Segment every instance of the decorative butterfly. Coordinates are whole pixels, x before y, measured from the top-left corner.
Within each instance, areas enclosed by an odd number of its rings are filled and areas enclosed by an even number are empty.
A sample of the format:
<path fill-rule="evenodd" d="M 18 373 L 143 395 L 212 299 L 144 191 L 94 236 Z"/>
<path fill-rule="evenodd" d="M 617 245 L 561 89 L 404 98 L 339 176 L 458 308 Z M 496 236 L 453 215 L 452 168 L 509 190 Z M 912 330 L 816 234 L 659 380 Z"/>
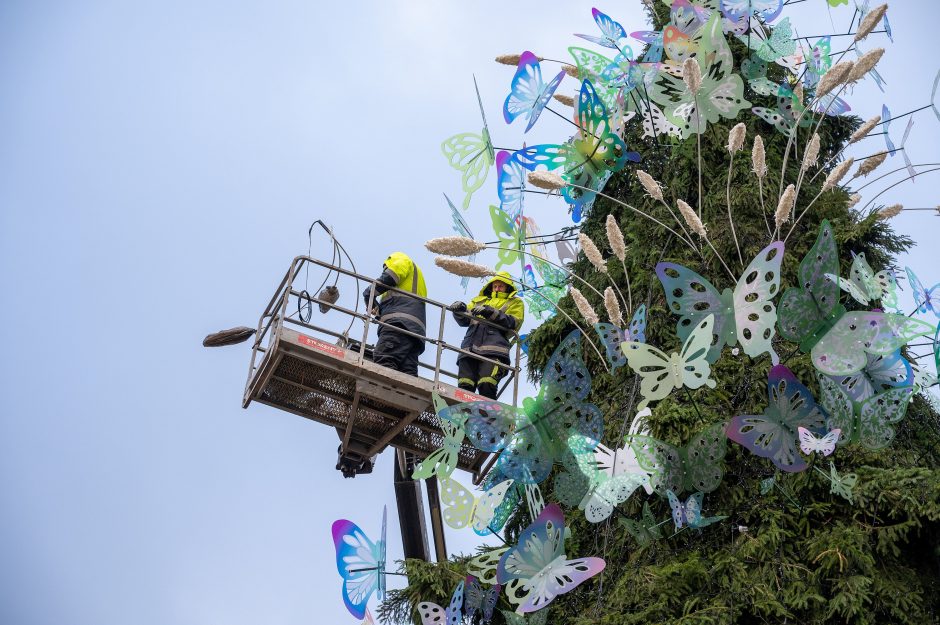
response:
<path fill-rule="evenodd" d="M 465 194 L 462 206 L 464 210 L 468 208 L 472 194 L 484 184 L 490 168 L 494 163 L 495 159 L 494 149 L 488 128 L 478 88 L 474 76 L 474 83 L 483 122 L 483 127 L 481 134 L 463 133 L 455 135 L 445 140 L 442 144 L 442 151 L 450 166 L 462 173 L 462 189 Z"/>
<path fill-rule="evenodd" d="M 453 222 L 453 229 L 458 235 L 473 239 L 474 237 L 469 227 L 456 207 L 446 194 L 443 194 L 450 208 Z M 461 278 L 461 285 L 465 293 L 470 280 L 468 276 Z M 476 258 L 475 253 L 468 257 L 468 262 L 475 262 Z"/>
<path fill-rule="evenodd" d="M 662 535 L 659 527 L 660 523 L 657 523 L 650 510 L 648 502 L 644 502 L 641 519 L 637 520 L 622 518 L 619 519 L 620 524 L 630 533 L 641 547 L 647 546 L 653 542 L 661 539 Z"/>
<path fill-rule="evenodd" d="M 927 290 L 910 267 L 905 267 L 909 283 L 911 287 L 918 312 L 925 313 L 929 311 L 940 319 L 940 282 Z"/>
<path fill-rule="evenodd" d="M 805 116 L 801 120 L 800 118 L 805 108 L 799 98 L 794 92 L 790 85 L 785 82 L 777 87 L 777 106 L 776 110 L 764 107 L 752 107 L 751 111 L 756 115 L 773 126 L 780 132 L 786 136 L 792 135 L 796 128 L 798 119 L 800 127 L 809 127 L 813 121 Z"/>
<path fill-rule="evenodd" d="M 888 153 L 893 157 L 896 153 L 901 152 L 904 159 L 906 167 L 910 176 L 915 176 L 916 172 L 905 149 L 906 141 L 908 140 L 913 124 L 913 116 L 910 117 L 904 131 L 900 148 L 896 146 L 891 138 L 890 131 L 890 125 L 892 120 L 891 113 L 887 106 L 883 104 L 882 114 L 883 134 Z"/>
<path fill-rule="evenodd" d="M 443 442 L 442 447 L 434 451 L 416 466 L 412 474 L 412 479 L 427 479 L 435 475 L 443 479 L 449 478 L 457 466 L 459 454 L 465 434 L 462 424 L 449 421 L 441 417 L 440 424 L 443 435 Z M 439 410 L 445 408 L 447 404 L 442 404 Z"/>
<path fill-rule="evenodd" d="M 930 106 L 939 122 L 940 120 L 940 111 L 936 104 L 937 97 L 938 87 L 940 87 L 940 71 L 939 69 L 933 84 Z"/>
<path fill-rule="evenodd" d="M 465 580 L 464 591 L 463 616 L 471 622 L 478 611 L 482 612 L 482 618 L 481 623 L 485 624 L 491 620 L 498 601 L 501 586 L 498 584 L 485 589 L 475 577 L 471 576 L 467 576 Z"/>
<path fill-rule="evenodd" d="M 509 550 L 508 546 L 483 552 L 468 561 L 467 566 L 467 573 L 475 577 L 482 583 L 486 585 L 495 585 L 497 582 L 497 570 L 501 557 Z"/>
<path fill-rule="evenodd" d="M 607 360 L 611 367 L 611 372 L 627 364 L 626 356 L 620 346 L 624 342 L 645 342 L 646 314 L 646 305 L 640 305 L 636 310 L 629 326 L 623 330 L 610 323 L 596 323 L 594 328 L 605 348 Z"/>
<path fill-rule="evenodd" d="M 810 352 L 814 366 L 826 375 L 847 376 L 856 373 L 865 367 L 867 360 L 866 354 L 883 355 L 892 353 L 917 336 L 926 336 L 935 329 L 925 322 L 898 314 L 860 311 L 847 312 L 839 303 L 839 285 L 825 274 L 837 275 L 839 270 L 838 255 L 831 225 L 824 219 L 816 242 L 801 262 L 798 273 L 800 286 L 787 289 L 782 296 L 779 312 L 779 328 L 781 337 L 800 344 L 801 351 Z"/>
<path fill-rule="evenodd" d="M 724 432 L 724 424 L 718 423 L 707 427 L 692 437 L 688 444 L 682 447 L 677 447 L 649 436 L 641 435 L 634 435 L 630 442 L 640 468 L 650 475 L 650 480 L 655 491 L 661 495 L 669 491 L 681 493 L 687 491 L 711 492 L 717 488 L 723 476 L 723 470 L 721 463 L 727 451 L 727 442 Z"/>
<path fill-rule="evenodd" d="M 603 415 L 597 406 L 584 402 L 591 390 L 591 375 L 583 361 L 580 342 L 580 332 L 576 330 L 568 335 L 556 349 L 542 373 L 540 388 L 536 398 L 526 398 L 521 409 L 490 401 L 469 402 L 452 406 L 444 411 L 453 417 L 466 419 L 467 436 L 473 445 L 484 451 L 502 452 L 496 466 L 505 476 L 526 484 L 539 483 L 547 477 L 555 461 L 559 461 L 571 454 L 590 451 L 601 438 L 603 431 Z"/>
<path fill-rule="evenodd" d="M 743 21 L 744 30 L 739 32 L 746 32 L 752 16 L 768 23 L 777 18 L 783 9 L 783 0 L 720 0 L 719 7 L 722 15 L 734 25 L 734 29 L 737 33 Z"/>
<path fill-rule="evenodd" d="M 802 426 L 798 426 L 797 429 L 800 442 L 800 448 L 804 455 L 810 455 L 815 452 L 828 456 L 832 454 L 839 440 L 842 430 L 836 427 L 821 437 L 817 437 L 811 432 Z"/>
<path fill-rule="evenodd" d="M 829 376 L 838 385 L 851 401 L 858 403 L 864 402 L 876 394 L 888 389 L 911 386 L 913 382 L 913 375 L 912 366 L 901 354 L 899 349 L 890 354 L 881 356 L 866 355 L 867 362 L 865 367 L 857 373 L 850 376 Z"/>
<path fill-rule="evenodd" d="M 643 472 L 635 473 L 625 473 L 614 476 L 599 470 L 592 453 L 577 454 L 577 468 L 557 475 L 555 479 L 555 492 L 559 502 L 572 507 L 576 506 L 584 511 L 586 520 L 592 523 L 599 523 L 609 518 L 615 507 L 625 501 L 641 486 L 649 484 L 649 476 Z"/>
<path fill-rule="evenodd" d="M 561 71 L 547 84 L 543 79 L 538 59 L 531 51 L 525 51 L 521 55 L 517 70 L 511 82 L 510 93 L 504 104 L 503 111 L 506 123 L 511 124 L 517 117 L 522 116 L 528 121 L 525 132 L 531 129 L 545 108 L 564 77 L 566 72 Z"/>
<path fill-rule="evenodd" d="M 600 37 L 582 34 L 574 34 L 576 36 L 601 46 L 621 50 L 622 48 L 620 41 L 627 38 L 627 34 L 622 25 L 617 22 L 596 8 L 592 8 L 592 13 L 594 20 L 602 34 Z"/>
<path fill-rule="evenodd" d="M 812 88 L 816 86 L 821 78 L 833 65 L 831 54 L 831 37 L 827 36 L 819 39 L 809 50 L 804 53 L 805 66 L 803 76 L 803 83 L 808 88 Z"/>
<path fill-rule="evenodd" d="M 496 154 L 497 190 L 500 201 L 500 208 L 513 222 L 523 214 L 525 192 L 528 172 L 516 154 L 502 150 Z"/>
<path fill-rule="evenodd" d="M 577 105 L 577 124 L 579 129 L 569 142 L 561 145 L 547 144 L 526 147 L 518 151 L 530 170 L 542 166 L 550 170 L 563 169 L 562 176 L 569 184 L 561 191 L 564 198 L 575 207 L 583 205 L 592 199 L 605 181 L 607 173 L 620 171 L 628 161 L 639 161 L 639 155 L 628 151 L 626 145 L 620 137 L 612 132 L 606 108 L 598 96 L 591 81 L 583 80 Z M 578 189 L 569 185 L 578 185 Z"/>
<path fill-rule="evenodd" d="M 702 517 L 702 505 L 704 493 L 698 492 L 690 496 L 685 502 L 681 502 L 675 494 L 670 490 L 667 495 L 671 508 L 674 525 L 677 532 L 685 526 L 695 529 L 701 529 L 716 522 L 726 519 L 726 516 Z"/>
<path fill-rule="evenodd" d="M 641 31 L 630 33 L 632 37 L 649 45 L 643 61 L 661 63 L 663 68 L 674 75 L 681 76 L 681 65 L 685 59 L 698 52 L 703 27 L 708 20 L 709 10 L 695 5 L 687 0 L 676 0 L 671 4 L 670 21 L 662 31 Z"/>
<path fill-rule="evenodd" d="M 631 423 L 628 433 L 625 437 L 624 446 L 614 450 L 600 443 L 594 450 L 594 463 L 597 469 L 611 477 L 616 477 L 621 475 L 634 474 L 641 476 L 643 486 L 648 495 L 653 493 L 653 487 L 646 470 L 639 463 L 632 445 L 635 436 L 650 436 L 645 419 L 651 415 L 651 410 L 647 408 L 638 412 Z"/>
<path fill-rule="evenodd" d="M 885 81 L 877 69 L 878 68 L 873 68 L 868 71 L 867 75 L 871 76 L 871 77 L 882 92 L 885 92 Z M 866 53 L 857 43 L 854 47 L 855 55 L 860 59 Z"/>
<path fill-rule="evenodd" d="M 817 405 L 810 391 L 800 383 L 789 369 L 781 364 L 771 368 L 768 378 L 768 396 L 769 402 L 762 415 L 740 415 L 733 418 L 726 430 L 727 437 L 746 448 L 756 455 L 770 459 L 778 469 L 788 472 L 797 472 L 805 470 L 808 465 L 796 450 L 800 427 L 815 432 L 822 432 L 826 426 L 825 416 Z"/>
<path fill-rule="evenodd" d="M 768 352 L 776 363 L 777 357 L 771 343 L 777 318 L 776 309 L 773 302 L 779 291 L 780 270 L 784 252 L 784 243 L 777 241 L 767 246 L 753 259 L 732 291 L 727 289 L 720 293 L 709 281 L 692 270 L 674 263 L 658 263 L 655 271 L 663 286 L 670 309 L 681 317 L 676 328 L 679 338 L 685 340 L 702 319 L 711 314 L 715 319 L 707 359 L 711 364 L 716 361 L 725 345 L 732 346 L 740 342 L 744 352 L 753 358 Z"/>
<path fill-rule="evenodd" d="M 469 526 L 479 535 L 484 536 L 491 533 L 491 523 L 497 509 L 513 484 L 513 480 L 507 480 L 493 486 L 487 490 L 478 498 L 456 481 L 448 477 L 439 477 L 441 488 L 441 499 L 444 504 L 443 517 L 446 524 L 455 529 L 462 529 Z"/>
<path fill-rule="evenodd" d="M 927 370 L 912 363 L 911 367 L 913 375 L 913 381 L 912 386 L 915 393 L 919 393 L 925 389 L 940 384 L 940 379 L 935 375 L 931 375 Z M 935 338 L 935 362 L 940 360 L 940 353 L 937 348 Z M 931 395 L 925 396 L 928 400 L 933 399 Z"/>
<path fill-rule="evenodd" d="M 758 57 L 754 56 L 750 56 L 741 62 L 741 73 L 751 90 L 757 94 L 763 96 L 776 96 L 780 87 L 767 78 L 767 63 Z"/>
<path fill-rule="evenodd" d="M 752 105 L 744 98 L 742 78 L 733 72 L 733 56 L 722 32 L 721 16 L 716 11 L 704 27 L 700 50 L 695 57 L 701 69 L 702 85 L 697 94 L 691 94 L 681 77 L 663 73 L 649 91 L 650 99 L 663 106 L 667 119 L 682 129 L 682 135 L 685 139 L 693 133 L 702 134 L 707 128 L 709 123 L 717 123 L 721 118 L 734 119 L 744 109 Z"/>
<path fill-rule="evenodd" d="M 507 610 L 501 610 L 507 625 L 546 625 L 547 622 L 548 610 L 541 610 L 532 614 L 527 617 Z"/>
<path fill-rule="evenodd" d="M 877 450 L 888 446 L 894 438 L 895 432 L 892 425 L 903 419 L 914 392 L 913 386 L 891 388 L 870 397 L 856 405 L 842 387 L 834 380 L 826 376 L 818 375 L 821 392 L 821 403 L 829 415 L 829 425 L 842 433 L 842 442 L 857 443 L 868 449 Z"/>
<path fill-rule="evenodd" d="M 543 608 L 559 595 L 567 593 L 585 581 L 601 572 L 606 565 L 603 559 L 594 557 L 567 559 L 564 549 L 565 523 L 563 512 L 556 504 L 546 506 L 537 519 L 521 533 L 517 545 L 511 547 L 501 556 L 497 571 L 497 580 L 503 584 L 520 579 L 525 599 L 515 612 L 521 613 L 533 612 Z"/>
<path fill-rule="evenodd" d="M 770 62 L 776 62 L 793 54 L 796 50 L 796 43 L 792 37 L 792 28 L 788 18 L 784 18 L 771 31 L 769 37 L 750 37 L 748 43 L 760 59 Z"/>
<path fill-rule="evenodd" d="M 446 609 L 432 602 L 422 602 L 418 604 L 418 612 L 423 625 L 459 625 L 463 622 L 462 615 L 462 609 L 464 601 L 464 581 L 461 581 L 455 589 L 450 602 Z"/>
<path fill-rule="evenodd" d="M 497 206 L 490 205 L 489 209 L 493 231 L 497 237 L 499 244 L 495 269 L 499 270 L 501 267 L 510 266 L 518 262 L 523 240 L 525 239 L 524 224 L 521 220 L 513 220 Z"/>
<path fill-rule="evenodd" d="M 643 398 L 638 405 L 638 409 L 642 410 L 652 401 L 657 401 L 667 397 L 672 390 L 682 388 L 697 389 L 704 385 L 715 389 L 716 383 L 711 377 L 710 365 L 707 357 L 712 338 L 715 315 L 710 314 L 689 333 L 680 353 L 666 354 L 653 346 L 637 342 L 625 342 L 620 345 L 630 367 L 641 379 L 641 393 Z"/>
<path fill-rule="evenodd" d="M 853 259 L 848 278 L 844 279 L 832 274 L 825 274 L 827 278 L 837 283 L 842 290 L 846 292 L 859 303 L 867 306 L 873 300 L 881 300 L 886 307 L 897 308 L 898 299 L 896 279 L 893 272 L 887 270 L 875 273 L 867 262 L 864 253 L 858 253 Z"/>
<path fill-rule="evenodd" d="M 856 474 L 852 473 L 844 475 L 839 475 L 834 464 L 830 462 L 830 474 L 828 477 L 831 483 L 831 487 L 830 492 L 839 496 L 845 499 L 854 505 L 853 496 L 853 489 L 857 483 L 858 477 Z"/>
<path fill-rule="evenodd" d="M 344 603 L 351 614 L 358 619 L 364 618 L 368 601 L 372 594 L 376 593 L 379 599 L 384 599 L 386 576 L 386 541 L 387 509 L 383 509 L 381 539 L 374 544 L 355 523 L 344 519 L 336 520 L 332 526 L 332 534 L 336 552 L 336 562 L 338 571 L 343 579 L 342 592 Z"/>
<path fill-rule="evenodd" d="M 619 87 L 611 83 L 609 79 L 604 76 L 606 70 L 615 63 L 612 59 L 588 49 L 577 47 L 569 47 L 568 50 L 578 70 L 578 76 L 583 80 L 590 80 L 594 86 L 597 94 L 608 111 L 613 110 L 616 105 L 616 101 L 619 91 Z"/>

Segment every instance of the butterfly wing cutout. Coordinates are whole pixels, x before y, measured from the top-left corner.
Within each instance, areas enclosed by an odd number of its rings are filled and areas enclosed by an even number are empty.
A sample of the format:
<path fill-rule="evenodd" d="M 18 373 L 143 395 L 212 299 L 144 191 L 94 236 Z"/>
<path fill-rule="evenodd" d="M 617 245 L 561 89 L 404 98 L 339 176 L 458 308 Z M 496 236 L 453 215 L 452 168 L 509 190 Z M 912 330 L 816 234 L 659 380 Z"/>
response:
<path fill-rule="evenodd" d="M 733 294 L 736 335 L 745 353 L 753 358 L 764 353 L 770 353 L 776 363 L 776 355 L 771 344 L 777 319 L 777 315 L 773 300 L 779 291 L 780 269 L 784 251 L 784 244 L 778 241 L 767 246 L 754 258 L 735 287 Z"/>
<path fill-rule="evenodd" d="M 367 604 L 372 594 L 380 589 L 380 578 L 384 576 L 384 552 L 384 540 L 374 544 L 355 523 L 341 518 L 332 524 L 332 533 L 336 554 L 337 570 L 343 579 L 342 592 L 344 603 L 351 614 L 358 619 L 364 618 Z"/>
<path fill-rule="evenodd" d="M 732 295 L 730 292 L 720 293 L 708 280 L 689 268 L 674 263 L 662 262 L 656 265 L 655 271 L 663 286 L 670 311 L 680 316 L 675 330 L 680 340 L 686 340 L 694 328 L 710 315 L 714 316 L 708 358 L 708 362 L 716 362 L 725 344 L 732 344 L 734 340 L 734 320 Z"/>
<path fill-rule="evenodd" d="M 798 426 L 813 431 L 821 431 L 825 426 L 825 418 L 808 389 L 798 381 L 789 369 L 780 364 L 771 368 L 768 378 L 768 396 L 769 402 L 762 415 L 740 415 L 733 418 L 726 429 L 727 437 L 745 447 L 756 455 L 770 459 L 779 469 L 789 472 L 799 472 L 806 468 L 807 464 L 797 451 Z"/>
<path fill-rule="evenodd" d="M 815 453 L 822 453 L 825 457 L 832 454 L 841 435 L 841 430 L 838 428 L 833 429 L 821 437 L 816 437 L 812 432 L 801 426 L 797 427 L 801 450 L 806 456 Z"/>
<path fill-rule="evenodd" d="M 465 582 L 461 581 L 455 589 L 448 607 L 444 609 L 440 606 L 431 602 L 422 602 L 418 604 L 418 612 L 422 621 L 422 625 L 459 625 L 463 622 L 462 615 L 462 611 L 464 600 L 464 586 Z"/>
<path fill-rule="evenodd" d="M 633 435 L 630 445 L 636 455 L 637 463 L 642 470 L 649 474 L 652 487 L 662 495 L 669 491 L 680 493 L 687 491 L 711 492 L 717 488 L 723 478 L 723 469 L 721 463 L 726 454 L 727 442 L 724 432 L 724 424 L 718 423 L 707 427 L 693 437 L 685 447 L 677 447 L 649 436 Z"/>
<path fill-rule="evenodd" d="M 521 55 L 517 70 L 511 82 L 510 93 L 504 104 L 503 110 L 506 123 L 511 124 L 518 116 L 523 116 L 528 120 L 526 132 L 532 128 L 546 106 L 565 75 L 564 71 L 559 72 L 552 80 L 547 83 L 543 80 L 538 58 L 532 53 L 527 51 Z"/>
<path fill-rule="evenodd" d="M 935 328 L 927 322 L 900 314 L 858 311 L 852 311 L 840 317 L 833 327 L 812 347 L 811 354 L 814 366 L 820 371 L 829 375 L 840 376 L 852 375 L 863 369 L 867 362 L 867 354 L 882 355 L 890 354 L 916 337 L 932 334 Z"/>
<path fill-rule="evenodd" d="M 853 402 L 843 388 L 832 378 L 819 374 L 818 378 L 821 390 L 820 402 L 829 415 L 828 423 L 830 427 L 839 428 L 842 433 L 842 441 L 848 443 L 857 443 L 868 449 L 877 450 L 888 446 L 895 437 L 895 431 L 892 425 L 903 419 L 914 392 L 913 386 L 892 388 L 874 395 L 859 403 Z"/>
<path fill-rule="evenodd" d="M 444 436 L 443 445 L 418 464 L 412 475 L 413 479 L 426 479 L 434 475 L 441 477 L 449 477 L 457 467 L 459 454 L 464 436 L 464 428 L 441 418 L 440 425 Z"/>
<path fill-rule="evenodd" d="M 858 476 L 854 474 L 839 475 L 834 464 L 830 462 L 830 477 L 831 487 L 830 492 L 839 496 L 854 504 L 853 497 L 853 489 L 857 482 Z"/>

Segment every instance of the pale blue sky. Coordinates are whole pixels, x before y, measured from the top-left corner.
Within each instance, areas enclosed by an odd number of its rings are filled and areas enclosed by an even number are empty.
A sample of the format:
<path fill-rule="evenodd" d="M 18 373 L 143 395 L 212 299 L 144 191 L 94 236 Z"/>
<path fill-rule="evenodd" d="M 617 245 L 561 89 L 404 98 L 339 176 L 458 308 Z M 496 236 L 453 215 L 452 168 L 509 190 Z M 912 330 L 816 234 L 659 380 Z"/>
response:
<path fill-rule="evenodd" d="M 390 556 L 401 557 L 388 454 L 382 455 L 374 475 L 346 481 L 334 470 L 336 435 L 326 427 L 263 406 L 239 407 L 249 356 L 245 345 L 210 352 L 199 345 L 204 334 L 232 325 L 253 325 L 292 257 L 306 251 L 306 228 L 317 217 L 328 221 L 364 271 L 375 272 L 392 248 L 411 251 L 426 271 L 432 295 L 446 302 L 462 296 L 456 281 L 435 268 L 420 243 L 451 230 L 441 191 L 459 198 L 458 178 L 438 152 L 441 140 L 453 133 L 480 129 L 470 73 L 477 74 L 496 144 L 515 146 L 523 141 L 521 126 L 505 127 L 499 111 L 513 70 L 491 63 L 495 54 L 525 50 L 562 59 L 576 32 L 592 32 L 591 2 L 458 3 L 423 0 L 326 4 L 309 2 L 7 2 L 0 6 L 0 244 L 3 342 L 7 353 L 0 372 L 0 622 L 16 625 L 144 625 L 352 623 L 341 602 L 329 528 L 334 519 L 346 516 L 377 535 L 383 503 L 390 506 Z M 940 14 L 933 2 L 899 3 L 891 14 L 896 40 L 882 64 L 895 113 L 926 103 L 939 62 L 935 25 Z M 938 121 L 927 111 L 918 115 L 910 147 L 916 162 L 938 162 Z M 830 31 L 824 0 L 809 0 L 792 8 L 801 35 Z M 932 244 L 940 219 L 914 212 L 897 218 L 898 229 Z M 888 196 L 911 206 L 937 205 L 936 177 Z M 567 222 L 562 203 L 534 198 L 527 206 L 546 231 Z M 469 212 L 470 226 L 488 239 L 486 206 L 496 198 L 492 175 Z M 879 113 L 884 96 L 867 84 L 849 100 L 863 118 Z M 546 117 L 524 140 L 559 140 L 571 133 L 562 120 Z M 600 6 L 631 30 L 644 29 L 636 2 Z M 940 281 L 936 254 L 928 244 L 914 253 L 924 283 Z M 469 549 L 473 539 L 451 533 L 451 548 Z M 870 139 L 860 153 L 878 151 L 880 139 Z M 841 29 L 851 11 L 832 11 Z M 573 93 L 575 83 L 567 78 L 561 92 Z"/>

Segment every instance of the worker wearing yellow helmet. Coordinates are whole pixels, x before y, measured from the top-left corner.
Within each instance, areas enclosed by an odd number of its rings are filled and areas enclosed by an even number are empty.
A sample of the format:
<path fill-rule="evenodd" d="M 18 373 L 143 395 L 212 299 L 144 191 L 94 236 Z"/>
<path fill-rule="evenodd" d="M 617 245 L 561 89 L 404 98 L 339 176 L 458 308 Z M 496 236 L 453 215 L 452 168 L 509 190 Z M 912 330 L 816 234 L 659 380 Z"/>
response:
<path fill-rule="evenodd" d="M 460 301 L 454 303 L 450 307 L 458 324 L 467 328 L 461 347 L 465 350 L 509 365 L 510 340 L 521 327 L 524 319 L 524 305 L 516 290 L 508 273 L 500 272 L 485 284 L 478 295 L 467 304 Z M 492 399 L 496 398 L 499 380 L 507 373 L 507 369 L 461 353 L 458 359 L 458 387 Z M 493 323 L 481 323 L 479 319 L 485 319 Z"/>
<path fill-rule="evenodd" d="M 367 307 L 372 302 L 379 320 L 391 327 L 379 325 L 377 342 L 374 348 L 373 362 L 410 375 L 417 375 L 418 357 L 425 349 L 425 343 L 422 339 L 394 330 L 400 328 L 424 337 L 426 330 L 425 302 L 411 295 L 426 297 L 427 292 L 422 272 L 408 256 L 401 252 L 394 252 L 388 256 L 383 265 L 383 271 L 376 283 L 374 297 L 371 284 L 362 294 Z M 388 287 L 394 287 L 407 293 L 392 292 Z"/>

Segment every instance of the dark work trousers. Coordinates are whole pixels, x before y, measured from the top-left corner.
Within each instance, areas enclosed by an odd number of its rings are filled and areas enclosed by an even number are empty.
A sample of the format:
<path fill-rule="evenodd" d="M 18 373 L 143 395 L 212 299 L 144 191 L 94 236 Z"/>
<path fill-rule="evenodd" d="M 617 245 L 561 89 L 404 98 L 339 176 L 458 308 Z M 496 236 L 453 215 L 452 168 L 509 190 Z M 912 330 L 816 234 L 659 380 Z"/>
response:
<path fill-rule="evenodd" d="M 382 328 L 374 349 L 373 361 L 377 364 L 390 368 L 409 375 L 417 376 L 418 368 L 418 356 L 423 350 L 423 341 L 417 338 L 409 336 L 390 328 Z"/>
<path fill-rule="evenodd" d="M 483 396 L 492 399 L 496 399 L 499 380 L 506 375 L 508 369 L 475 358 L 463 356 L 458 361 L 458 386 L 462 389 L 478 393 Z"/>

